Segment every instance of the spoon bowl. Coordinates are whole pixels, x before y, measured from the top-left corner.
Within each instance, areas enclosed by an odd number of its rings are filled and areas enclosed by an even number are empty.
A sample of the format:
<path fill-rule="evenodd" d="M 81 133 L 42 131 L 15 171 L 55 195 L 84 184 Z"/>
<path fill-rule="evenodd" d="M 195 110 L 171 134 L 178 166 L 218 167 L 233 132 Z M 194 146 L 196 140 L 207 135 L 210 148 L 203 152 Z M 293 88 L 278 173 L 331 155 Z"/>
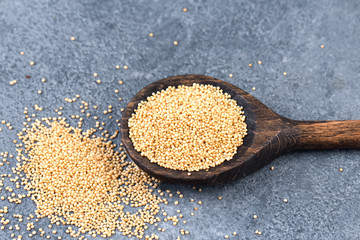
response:
<path fill-rule="evenodd" d="M 125 109 L 122 116 L 121 127 L 122 140 L 125 150 L 137 166 L 149 174 L 163 181 L 175 183 L 185 183 L 197 185 L 213 185 L 225 183 L 250 174 L 259 169 L 267 165 L 276 157 L 285 152 L 289 152 L 295 150 L 318 149 L 345 148 L 360 148 L 360 121 L 297 121 L 286 118 L 275 113 L 250 94 L 235 86 L 227 82 L 212 77 L 201 75 L 184 75 L 166 78 L 152 83 L 141 90 L 133 97 Z M 175 86 L 184 85 L 189 86 L 195 83 L 217 86 L 230 95 L 243 109 L 246 119 L 247 129 L 248 133 L 243 140 L 243 145 L 239 146 L 237 152 L 230 161 L 226 161 L 218 166 L 212 167 L 207 170 L 203 170 L 191 172 L 168 169 L 161 166 L 155 163 L 151 163 L 145 156 L 141 156 L 139 152 L 135 150 L 129 135 L 128 121 L 141 101 L 146 101 L 147 97 L 153 93 L 159 91 L 164 90 L 170 86 Z"/>

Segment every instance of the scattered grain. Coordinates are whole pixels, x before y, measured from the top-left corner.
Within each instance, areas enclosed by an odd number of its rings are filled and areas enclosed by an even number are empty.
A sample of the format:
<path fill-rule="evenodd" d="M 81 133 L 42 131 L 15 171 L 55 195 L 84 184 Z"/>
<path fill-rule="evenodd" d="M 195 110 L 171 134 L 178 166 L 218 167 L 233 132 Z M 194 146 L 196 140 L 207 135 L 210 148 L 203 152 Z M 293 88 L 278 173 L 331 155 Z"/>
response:
<path fill-rule="evenodd" d="M 8 83 L 11 85 L 11 86 L 17 83 L 17 80 L 13 80 Z"/>
<path fill-rule="evenodd" d="M 114 234 L 116 228 L 126 235 L 139 237 L 143 235 L 145 226 L 160 221 L 156 216 L 160 209 L 159 204 L 165 200 L 153 194 L 150 185 L 155 186 L 157 181 L 145 174 L 132 163 L 125 161 L 126 155 L 122 152 L 116 152 L 114 144 L 93 135 L 94 129 L 82 131 L 78 128 L 70 127 L 62 117 L 57 118 L 44 118 L 43 121 L 36 120 L 18 136 L 27 150 L 26 156 L 19 150 L 19 157 L 25 161 L 15 169 L 19 172 L 24 171 L 27 178 L 22 181 L 37 207 L 36 214 L 39 218 L 47 217 L 54 223 L 68 222 L 78 227 L 78 232 L 71 228 L 67 230 L 70 235 L 79 238 L 81 233 L 89 233 L 94 235 L 95 230 L 98 235 L 108 237 Z M 124 205 L 129 205 L 134 206 L 143 210 L 133 213 L 125 212 Z M 56 229 L 51 232 L 56 234 Z M 32 231 L 33 236 L 37 233 Z"/>

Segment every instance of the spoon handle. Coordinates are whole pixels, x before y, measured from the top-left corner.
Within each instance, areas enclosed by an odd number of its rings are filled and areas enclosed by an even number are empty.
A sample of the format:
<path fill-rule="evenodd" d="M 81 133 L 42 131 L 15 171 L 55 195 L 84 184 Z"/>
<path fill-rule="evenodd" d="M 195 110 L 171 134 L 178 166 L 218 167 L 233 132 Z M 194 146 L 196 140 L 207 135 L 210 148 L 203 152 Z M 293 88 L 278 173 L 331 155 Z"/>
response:
<path fill-rule="evenodd" d="M 296 132 L 295 136 L 296 140 L 295 149 L 298 150 L 323 149 L 360 149 L 360 120 L 344 120 L 342 121 L 293 121 L 292 124 Z"/>

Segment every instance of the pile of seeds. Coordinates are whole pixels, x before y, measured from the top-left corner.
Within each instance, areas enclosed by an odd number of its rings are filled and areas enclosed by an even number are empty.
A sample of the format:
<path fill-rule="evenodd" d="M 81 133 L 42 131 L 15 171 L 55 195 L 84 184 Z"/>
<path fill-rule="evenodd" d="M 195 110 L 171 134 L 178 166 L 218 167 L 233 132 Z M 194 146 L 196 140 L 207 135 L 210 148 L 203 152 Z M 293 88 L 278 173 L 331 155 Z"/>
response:
<path fill-rule="evenodd" d="M 165 90 L 155 93 L 139 104 L 137 109 L 128 122 L 130 139 L 131 138 L 135 148 L 142 156 L 146 156 L 150 161 L 158 164 L 163 167 L 176 170 L 191 171 L 196 171 L 213 167 L 231 159 L 237 152 L 237 148 L 243 143 L 243 139 L 247 133 L 245 121 L 245 116 L 241 106 L 238 106 L 235 100 L 233 100 L 229 94 L 225 93 L 218 87 L 210 85 L 204 85 L 194 84 L 190 86 L 169 87 Z"/>
<path fill-rule="evenodd" d="M 67 231 L 71 236 L 83 239 L 82 235 L 88 233 L 94 237 L 98 235 L 105 237 L 112 236 L 117 228 L 125 235 L 141 238 L 145 237 L 144 232 L 148 224 L 153 224 L 161 220 L 156 216 L 160 211 L 159 203 L 163 202 L 167 203 L 166 199 L 153 194 L 158 182 L 140 170 L 132 163 L 125 161 L 126 156 L 124 152 L 115 151 L 115 144 L 100 137 L 93 135 L 96 130 L 92 129 L 85 131 L 70 126 L 64 118 L 45 118 L 41 121 L 37 120 L 18 134 L 23 143 L 22 148 L 18 148 L 18 159 L 22 159 L 22 164 L 18 164 L 16 171 L 19 175 L 23 171 L 26 175 L 22 182 L 37 207 L 36 214 L 38 218 L 49 217 L 52 223 L 76 225 L 77 229 L 69 227 Z M 124 210 L 126 205 L 138 209 L 133 213 Z M 153 235 L 144 239 L 151 239 L 158 237 Z"/>

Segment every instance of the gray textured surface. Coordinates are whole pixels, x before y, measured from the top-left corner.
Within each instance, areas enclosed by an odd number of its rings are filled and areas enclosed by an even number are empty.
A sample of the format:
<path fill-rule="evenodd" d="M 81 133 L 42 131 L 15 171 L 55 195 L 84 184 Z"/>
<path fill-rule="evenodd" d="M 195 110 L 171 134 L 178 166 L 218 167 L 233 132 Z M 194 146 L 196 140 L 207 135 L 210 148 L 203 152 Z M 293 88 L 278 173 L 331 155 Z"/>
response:
<path fill-rule="evenodd" d="M 77 1 L 34 1 L 0 0 L 0 118 L 11 122 L 15 130 L 11 131 L 0 125 L 0 150 L 15 153 L 12 141 L 16 136 L 16 132 L 22 128 L 23 108 L 38 104 L 46 109 L 38 116 L 55 116 L 54 108 L 64 106 L 66 115 L 77 112 L 79 104 L 67 104 L 62 99 L 80 94 L 84 100 L 103 108 L 110 104 L 115 106 L 114 116 L 120 119 L 120 111 L 134 94 L 148 83 L 168 76 L 193 73 L 210 75 L 230 82 L 249 92 L 278 113 L 291 118 L 312 120 L 333 119 L 360 119 L 359 71 L 360 1 L 258 1 Z M 252 175 L 233 183 L 217 187 L 204 187 L 201 194 L 188 186 L 162 185 L 163 189 L 182 190 L 185 196 L 179 207 L 169 206 L 164 207 L 170 212 L 180 208 L 186 213 L 188 224 L 174 227 L 165 223 L 166 232 L 159 234 L 162 239 L 176 239 L 181 227 L 190 230 L 191 234 L 181 239 L 221 239 L 235 231 L 240 234 L 229 239 L 360 239 L 360 220 L 359 196 L 360 190 L 359 151 L 313 151 L 288 154 L 274 160 L 275 170 L 263 169 Z M 29 199 L 24 204 L 17 206 L 1 200 L 0 206 L 8 205 L 12 213 L 28 213 L 34 210 L 34 205 Z M 205 202 L 192 218 L 189 214 L 194 203 L 188 202 L 190 197 Z M 0 239 L 10 239 L 11 230 L 0 231 Z M 95 83 L 94 72 L 98 73 L 103 83 L 99 86 Z M 115 121 L 104 118 L 111 129 L 117 128 Z M 116 64 L 129 66 L 129 70 L 115 70 Z M 49 224 L 45 218 L 36 226 L 45 228 Z M 9 166 L 3 166 L 0 173 L 10 173 Z M 17 78 L 18 84 L 10 86 L 9 81 Z M 22 227 L 21 234 L 27 239 L 26 229 Z M 60 234 L 65 236 L 64 227 L 58 227 Z M 263 235 L 254 235 L 256 229 L 262 231 Z M 119 79 L 125 81 L 123 86 L 116 84 Z M 283 204 L 282 198 L 290 199 L 287 204 Z M 40 81 L 43 76 L 48 80 L 45 84 Z M 178 47 L 171 44 L 175 40 L 179 41 Z M 36 62 L 35 66 L 28 66 L 31 60 Z M 117 99 L 120 95 L 124 99 L 120 104 Z M 182 12 L 183 7 L 190 9 L 187 13 Z M 155 34 L 154 38 L 147 37 L 150 32 Z M 70 36 L 75 36 L 78 40 L 70 41 Z M 35 93 L 40 89 L 44 91 L 42 95 Z M 338 170 L 339 166 L 345 169 L 341 174 Z M 252 219 L 253 214 L 257 214 L 259 219 Z M 26 79 L 24 75 L 31 75 L 32 79 Z M 20 56 L 19 51 L 24 51 L 26 55 Z M 120 94 L 113 93 L 118 87 Z M 262 61 L 262 65 L 257 64 L 258 59 Z M 254 85 L 257 91 L 250 91 Z M 111 239 L 124 239 L 118 236 Z M 289 75 L 283 76 L 285 70 Z M 231 72 L 235 77 L 229 78 Z"/>

